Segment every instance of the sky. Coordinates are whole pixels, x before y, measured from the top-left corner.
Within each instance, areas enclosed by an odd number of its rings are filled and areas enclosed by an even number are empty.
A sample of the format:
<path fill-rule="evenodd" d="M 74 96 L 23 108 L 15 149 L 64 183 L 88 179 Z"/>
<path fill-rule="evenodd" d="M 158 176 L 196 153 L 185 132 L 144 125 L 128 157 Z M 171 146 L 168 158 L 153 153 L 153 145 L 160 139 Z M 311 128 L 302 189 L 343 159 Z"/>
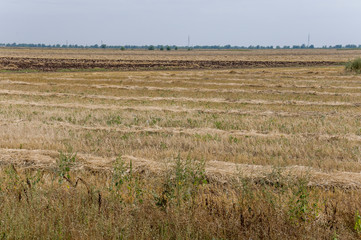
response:
<path fill-rule="evenodd" d="M 317 46 L 343 44 L 361 44 L 361 0 L 208 0 L 37 0 L 0 0 L 0 43 L 25 43 L 68 44 L 90 45 L 103 43 L 109 45 L 175 45 L 186 46 L 190 35 L 191 45 L 229 45 L 246 46 L 253 45 L 278 46 L 307 44 L 309 33 L 311 38 L 311 44 Z"/>

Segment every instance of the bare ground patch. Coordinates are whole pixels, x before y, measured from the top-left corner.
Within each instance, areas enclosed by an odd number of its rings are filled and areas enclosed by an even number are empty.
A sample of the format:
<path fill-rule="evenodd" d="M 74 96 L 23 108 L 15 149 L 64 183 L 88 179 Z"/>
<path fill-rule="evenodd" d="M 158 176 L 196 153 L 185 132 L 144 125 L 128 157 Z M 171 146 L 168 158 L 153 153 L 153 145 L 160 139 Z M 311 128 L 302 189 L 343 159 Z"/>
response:
<path fill-rule="evenodd" d="M 137 60 L 91 59 L 69 59 L 47 58 L 3 57 L 0 57 L 0 64 L 4 70 L 28 70 L 51 71 L 55 71 L 65 69 L 71 69 L 75 70 L 80 69 L 97 69 L 95 68 L 114 70 L 142 70 L 187 69 L 206 69 L 239 68 L 257 68 L 264 67 L 268 68 L 273 67 L 302 67 L 340 65 L 340 62 L 326 61 L 247 61 L 204 61 L 170 60 L 166 61 L 158 60 Z"/>

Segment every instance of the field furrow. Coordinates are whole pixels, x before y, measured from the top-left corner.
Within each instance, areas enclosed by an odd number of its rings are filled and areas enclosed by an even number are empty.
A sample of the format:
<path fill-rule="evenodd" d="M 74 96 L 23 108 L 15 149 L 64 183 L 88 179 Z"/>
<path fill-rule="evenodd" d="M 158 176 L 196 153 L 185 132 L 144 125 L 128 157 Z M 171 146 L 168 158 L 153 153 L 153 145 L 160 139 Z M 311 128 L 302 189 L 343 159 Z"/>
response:
<path fill-rule="evenodd" d="M 68 93 L 50 92 L 25 91 L 13 90 L 0 90 L 0 95 L 38 96 L 69 97 L 75 97 L 93 99 L 100 99 L 118 101 L 162 101 L 185 102 L 199 102 L 214 103 L 237 104 L 267 105 L 285 105 L 308 106 L 312 105 L 331 106 L 346 106 L 357 107 L 361 106 L 361 101 L 351 102 L 328 101 L 324 102 L 316 101 L 309 101 L 289 100 L 285 101 L 273 100 L 251 100 L 245 99 L 229 100 L 222 98 L 202 98 L 180 97 L 161 97 L 135 96 L 137 97 L 127 96 L 121 97 L 117 96 L 105 95 L 83 94 Z M 149 89 L 144 88 L 145 91 Z"/>

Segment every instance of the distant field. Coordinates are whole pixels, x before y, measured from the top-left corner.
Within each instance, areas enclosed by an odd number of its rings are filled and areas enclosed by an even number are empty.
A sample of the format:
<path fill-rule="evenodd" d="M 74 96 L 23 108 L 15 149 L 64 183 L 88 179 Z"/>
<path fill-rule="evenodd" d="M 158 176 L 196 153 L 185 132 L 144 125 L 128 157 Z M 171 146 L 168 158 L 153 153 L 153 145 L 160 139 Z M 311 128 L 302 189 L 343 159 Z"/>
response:
<path fill-rule="evenodd" d="M 12 59 L 0 68 L 9 71 L 0 73 L 0 165 L 14 164 L 16 168 L 48 171 L 57 167 L 58 151 L 68 152 L 69 147 L 78 154 L 77 172 L 83 169 L 98 173 L 112 171 L 115 159 L 121 155 L 125 162 L 131 160 L 138 172 L 146 171 L 161 175 L 176 158 L 204 160 L 208 182 L 217 185 L 228 181 L 241 172 L 245 178 L 257 181 L 278 169 L 294 177 L 308 176 L 308 186 L 322 189 L 311 193 L 324 199 L 326 203 L 319 205 L 320 216 L 332 218 L 332 214 L 328 212 L 326 200 L 335 194 L 334 199 L 345 197 L 353 199 L 351 210 L 341 206 L 337 211 L 344 211 L 344 215 L 334 216 L 339 222 L 337 226 L 324 232 L 324 237 L 341 232 L 352 238 L 356 238 L 360 232 L 354 230 L 354 215 L 359 207 L 358 197 L 361 180 L 361 76 L 345 73 L 343 66 L 336 65 L 359 56 L 361 51 L 313 50 L 206 51 L 174 51 L 168 52 L 150 51 L 16 49 L 0 49 L 0 64 Z M 234 239 L 249 236 L 261 237 L 261 233 L 250 227 L 252 222 L 241 235 L 219 231 L 208 236 Z M 125 60 L 119 65 L 114 65 L 111 72 L 106 71 L 107 67 L 82 65 L 74 68 L 65 58 L 75 62 L 114 63 L 118 60 Z M 312 222 L 321 227 L 330 223 L 317 218 L 298 223 L 303 229 L 311 229 L 309 239 L 318 231 Z M 20 58 L 36 62 L 35 58 L 42 58 L 47 67 L 33 67 L 19 67 Z M 147 235 L 171 240 L 174 235 L 155 235 L 148 229 Z M 22 69 L 36 69 L 41 71 L 27 73 L 15 72 Z M 293 238 L 299 238 L 303 232 L 292 229 Z M 278 219 L 288 231 L 292 223 Z M 216 197 L 237 199 L 237 194 L 231 197 L 225 193 Z M 207 237 L 200 232 L 199 236 L 189 234 L 189 239 Z M 103 68 L 100 70 L 74 72 L 94 67 Z M 220 224 L 227 224 L 229 216 L 236 217 L 229 213 Z M 197 232 L 198 225 L 194 223 L 189 231 Z M 252 61 L 251 66 L 240 65 L 242 61 Z M 138 66 L 124 67 L 125 62 Z M 276 234 L 269 237 L 276 239 L 282 235 Z M 173 232 L 179 230 L 167 225 Z M 277 218 L 276 212 L 269 220 Z M 71 236 L 86 237 L 80 234 Z M 161 70 L 168 67 L 172 70 Z M 121 69 L 128 71 L 113 71 Z"/>
<path fill-rule="evenodd" d="M 4 48 L 0 50 L 0 70 L 21 71 L 53 71 L 82 70 L 86 69 L 91 70 L 154 70 L 211 69 L 247 68 L 268 67 L 293 67 L 322 66 L 339 65 L 359 55 L 361 51 L 357 50 L 342 51 L 336 50 L 252 50 L 242 51 L 238 50 L 228 51 L 162 51 L 130 50 L 125 51 L 108 49 L 102 50 L 84 49 L 12 49 Z"/>
<path fill-rule="evenodd" d="M 42 58 L 75 59 L 80 59 L 121 60 L 139 60 L 143 61 L 152 60 L 188 60 L 209 61 L 213 60 L 218 61 L 302 61 L 329 61 L 340 62 L 347 61 L 360 56 L 361 50 L 359 49 L 352 50 L 324 49 L 308 49 L 254 50 L 233 50 L 229 51 L 223 50 L 194 50 L 190 51 L 182 50 L 162 51 L 156 50 L 152 51 L 146 50 L 130 50 L 122 51 L 118 49 L 56 49 L 36 48 L 32 49 L 24 48 L 0 48 L 0 57 Z"/>

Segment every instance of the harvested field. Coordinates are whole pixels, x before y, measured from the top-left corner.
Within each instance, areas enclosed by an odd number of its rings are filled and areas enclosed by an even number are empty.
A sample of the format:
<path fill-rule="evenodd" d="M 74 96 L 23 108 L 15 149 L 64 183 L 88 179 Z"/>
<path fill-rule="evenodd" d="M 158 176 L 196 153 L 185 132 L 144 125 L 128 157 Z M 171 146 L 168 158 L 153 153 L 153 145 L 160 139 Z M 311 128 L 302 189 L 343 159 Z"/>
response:
<path fill-rule="evenodd" d="M 162 161 L 174 157 L 177 153 L 211 161 L 231 162 L 243 164 L 272 165 L 283 166 L 298 165 L 317 168 L 324 171 L 348 171 L 359 172 L 360 146 L 361 88 L 359 76 L 346 75 L 341 67 L 323 67 L 239 69 L 235 70 L 155 71 L 40 73 L 1 73 L 0 78 L 0 94 L 2 133 L 0 145 L 4 148 L 16 148 L 21 144 L 25 149 L 64 150 L 64 144 L 70 144 L 79 153 L 97 155 L 101 157 L 114 157 L 120 154 L 126 154 L 156 161 Z"/>
<path fill-rule="evenodd" d="M 151 238 L 172 239 L 182 236 L 189 239 L 302 238 L 332 237 L 340 234 L 346 238 L 357 238 L 361 233 L 354 229 L 356 211 L 360 210 L 361 162 L 361 76 L 348 74 L 338 64 L 360 53 L 359 51 L 314 50 L 296 51 L 199 51 L 163 53 L 140 51 L 48 50 L 0 49 L 0 65 L 2 70 L 12 70 L 0 72 L 0 164 L 3 176 L 0 180 L 0 197 L 5 203 L 0 210 L 14 208 L 13 201 L 20 206 L 12 214 L 26 212 L 25 220 L 47 206 L 66 229 L 74 222 L 81 224 L 67 233 L 68 238 L 114 238 L 120 231 L 127 238 Z M 181 187 L 167 185 L 179 177 L 180 168 L 197 176 L 184 192 L 189 197 L 179 197 Z M 129 185 L 110 190 L 117 171 Z M 11 220 L 0 217 L 0 235 L 4 221 L 11 222 L 13 227 L 25 224 L 13 216 Z M 27 183 L 41 171 L 38 190 Z M 52 226 L 48 226 L 54 238 L 64 236 Z M 93 223 L 97 226 L 90 235 L 77 229 L 88 229 Z M 32 226 L 35 230 L 45 222 L 40 216 Z M 12 239 L 20 236 L 7 227 L 5 232 Z M 63 161 L 67 161 L 77 152 L 76 160 L 64 168 Z M 41 232 L 24 230 L 28 236 L 40 237 Z M 44 189 L 60 189 L 49 193 L 50 198 L 44 197 Z M 300 208 L 306 207 L 304 211 L 297 209 L 305 194 L 307 199 Z M 63 219 L 62 211 L 77 219 Z M 164 195 L 169 186 L 175 195 Z M 185 185 L 191 183 L 185 178 L 179 182 Z M 22 207 L 23 203 L 31 206 L 30 210 Z M 205 166 L 193 170 L 200 162 Z M 91 223 L 83 222 L 85 214 Z M 38 70 L 26 73 L 18 70 Z M 90 213 L 79 213 L 89 208 Z M 6 184 L 16 184 L 14 189 Z M 349 199 L 346 205 L 341 199 Z M 199 178 L 208 184 L 199 183 Z M 86 69 L 93 71 L 74 71 Z"/>

